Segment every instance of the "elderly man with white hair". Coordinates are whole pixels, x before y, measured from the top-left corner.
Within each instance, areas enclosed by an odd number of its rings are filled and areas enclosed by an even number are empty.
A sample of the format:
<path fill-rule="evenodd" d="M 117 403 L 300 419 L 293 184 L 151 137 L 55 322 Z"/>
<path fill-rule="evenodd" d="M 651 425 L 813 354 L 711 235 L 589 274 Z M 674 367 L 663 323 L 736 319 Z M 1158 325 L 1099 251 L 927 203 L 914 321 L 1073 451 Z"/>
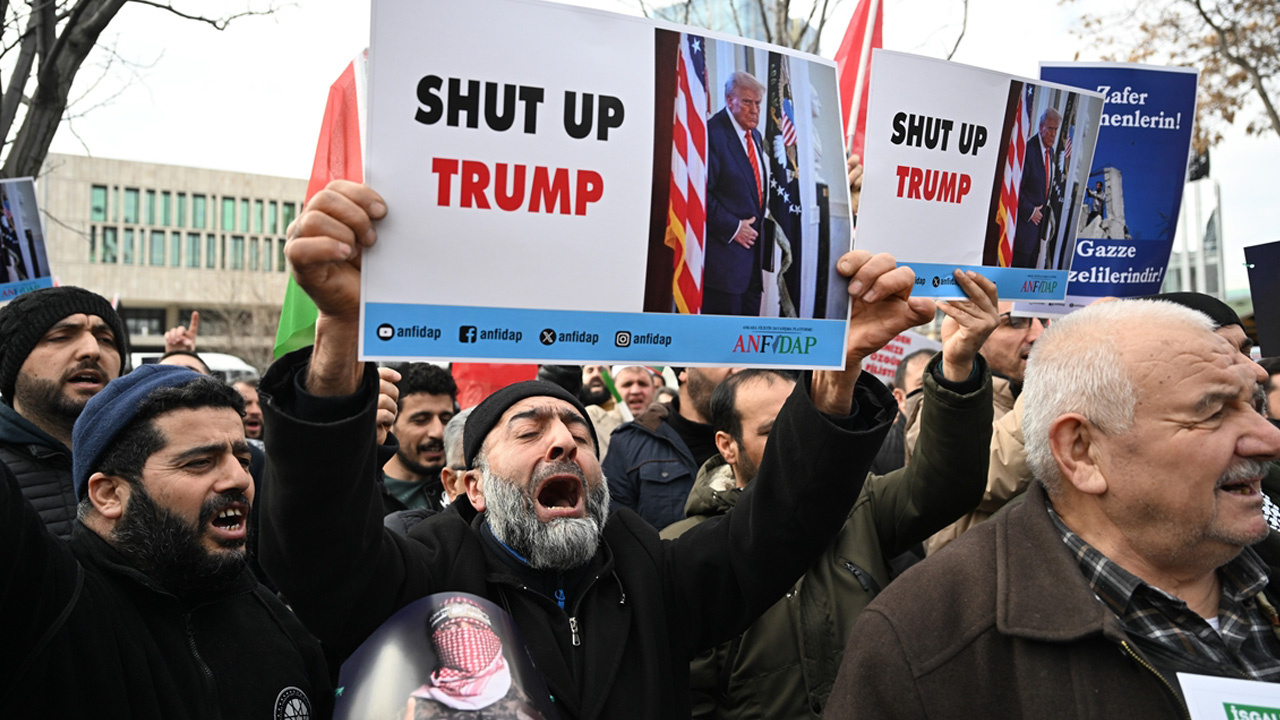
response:
<path fill-rule="evenodd" d="M 1280 682 L 1280 645 L 1276 604 L 1280 539 L 1267 531 L 1260 483 L 1270 461 L 1280 457 L 1280 431 L 1262 416 L 1264 372 L 1218 334 L 1208 316 L 1166 301 L 1119 301 L 1091 306 L 1054 323 L 1037 342 L 1028 361 L 1023 422 L 1028 461 L 1035 477 L 1025 501 L 967 533 L 932 560 L 897 581 L 866 610 L 855 625 L 826 718 L 1085 717 L 1167 718 L 1187 714 L 1177 672 Z"/>

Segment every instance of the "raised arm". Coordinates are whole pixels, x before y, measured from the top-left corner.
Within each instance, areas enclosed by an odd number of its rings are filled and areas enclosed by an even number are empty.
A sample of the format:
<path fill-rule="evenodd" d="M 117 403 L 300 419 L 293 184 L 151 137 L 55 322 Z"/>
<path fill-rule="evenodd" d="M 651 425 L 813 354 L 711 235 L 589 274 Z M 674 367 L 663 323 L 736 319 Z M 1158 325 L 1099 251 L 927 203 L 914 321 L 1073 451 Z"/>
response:
<path fill-rule="evenodd" d="M 664 547 L 664 558 L 671 581 L 671 613 L 687 623 L 680 630 L 691 654 L 736 635 L 778 599 L 814 561 L 842 525 L 866 477 L 868 469 L 897 409 L 884 384 L 870 375 L 859 378 L 861 361 L 898 333 L 933 318 L 933 302 L 909 298 L 915 275 L 907 268 L 898 268 L 891 256 L 853 252 L 841 258 L 838 268 L 851 279 L 850 292 L 854 299 L 844 371 L 813 373 L 811 400 L 808 378 L 802 379 L 775 422 L 759 471 L 730 513 L 704 522 Z"/>

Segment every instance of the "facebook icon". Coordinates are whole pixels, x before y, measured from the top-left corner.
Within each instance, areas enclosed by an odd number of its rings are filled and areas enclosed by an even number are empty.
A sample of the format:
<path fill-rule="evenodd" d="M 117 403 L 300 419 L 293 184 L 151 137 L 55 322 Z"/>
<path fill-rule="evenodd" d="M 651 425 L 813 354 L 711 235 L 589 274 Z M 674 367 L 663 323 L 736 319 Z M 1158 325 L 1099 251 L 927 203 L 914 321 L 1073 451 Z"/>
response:
<path fill-rule="evenodd" d="M 459 342 L 464 343 L 475 343 L 477 336 L 477 330 L 476 326 L 460 326 L 459 331 Z"/>

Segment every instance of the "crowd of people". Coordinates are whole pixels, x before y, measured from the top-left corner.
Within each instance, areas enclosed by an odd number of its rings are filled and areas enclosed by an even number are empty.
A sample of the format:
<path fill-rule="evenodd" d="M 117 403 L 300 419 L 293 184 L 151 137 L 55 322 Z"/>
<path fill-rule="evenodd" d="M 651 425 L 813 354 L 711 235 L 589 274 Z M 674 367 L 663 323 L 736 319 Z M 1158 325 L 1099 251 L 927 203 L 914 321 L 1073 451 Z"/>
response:
<path fill-rule="evenodd" d="M 129 371 L 126 329 L 108 301 L 88 290 L 64 286 L 27 293 L 0 308 L 0 608 L 0 704 L 8 717 L 327 718 L 335 710 L 337 667 L 400 608 L 434 593 L 468 593 L 496 604 L 512 618 L 560 718 L 777 718 L 1186 717 L 1178 673 L 1280 681 L 1280 597 L 1269 581 L 1280 573 L 1280 430 L 1276 359 L 1255 362 L 1242 321 L 1226 304 L 1194 292 L 1101 302 L 1054 321 L 1014 316 L 985 276 L 955 271 L 965 301 L 936 302 L 911 295 L 915 275 L 888 256 L 852 251 L 838 261 L 852 301 L 843 371 L 801 372 L 723 367 L 543 366 L 538 379 L 509 385 L 464 410 L 451 372 L 431 363 L 380 367 L 358 361 L 360 253 L 376 241 L 376 222 L 390 211 L 373 188 L 338 180 L 315 195 L 289 230 L 288 257 L 297 281 L 319 308 L 314 345 L 278 359 L 258 383 L 227 384 L 212 376 L 196 350 L 198 317 L 167 334 L 165 358 Z M 460 649 L 431 676 L 414 715 L 505 717 L 500 693 Z M 904 359 L 891 387 L 860 371 L 863 358 L 943 312 L 942 351 Z"/>

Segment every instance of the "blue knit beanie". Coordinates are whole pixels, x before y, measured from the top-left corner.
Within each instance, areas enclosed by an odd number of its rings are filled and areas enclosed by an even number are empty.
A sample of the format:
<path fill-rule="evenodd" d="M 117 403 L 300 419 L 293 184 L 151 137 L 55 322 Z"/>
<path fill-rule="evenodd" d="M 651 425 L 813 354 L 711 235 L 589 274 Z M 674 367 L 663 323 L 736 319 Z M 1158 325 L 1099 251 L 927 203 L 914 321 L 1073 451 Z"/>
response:
<path fill-rule="evenodd" d="M 87 489 L 87 481 L 114 440 L 135 418 L 141 405 L 155 390 L 181 386 L 206 377 L 186 366 L 147 364 L 118 379 L 109 382 L 105 388 L 89 400 L 74 426 L 72 439 L 73 483 L 77 499 L 83 500 Z"/>

